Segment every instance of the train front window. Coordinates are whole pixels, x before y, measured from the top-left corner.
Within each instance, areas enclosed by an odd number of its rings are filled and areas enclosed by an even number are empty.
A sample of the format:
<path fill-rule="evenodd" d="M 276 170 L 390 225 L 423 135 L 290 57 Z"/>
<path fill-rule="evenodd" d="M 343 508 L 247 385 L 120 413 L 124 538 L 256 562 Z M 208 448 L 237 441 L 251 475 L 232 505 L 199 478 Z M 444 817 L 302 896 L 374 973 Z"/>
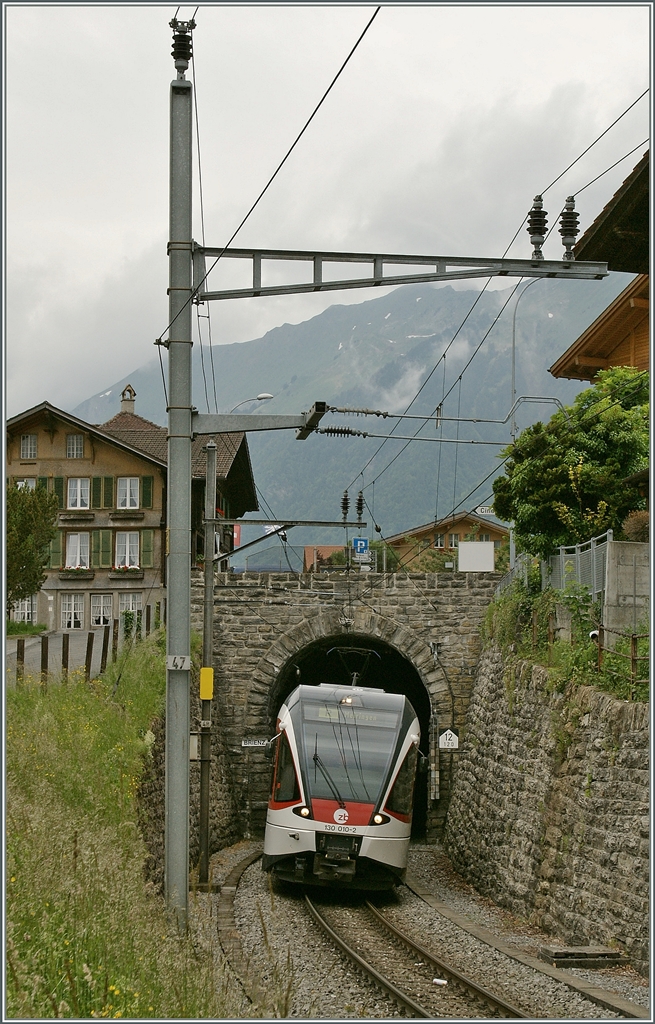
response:
<path fill-rule="evenodd" d="M 307 702 L 303 704 L 302 719 L 306 777 L 312 799 L 376 803 L 387 778 L 391 759 L 395 749 L 399 720 L 398 712 L 339 704 Z"/>
<path fill-rule="evenodd" d="M 287 737 L 283 732 L 279 740 L 277 761 L 274 776 L 272 798 L 274 802 L 288 802 L 300 800 L 300 792 L 294 767 L 292 755 Z"/>

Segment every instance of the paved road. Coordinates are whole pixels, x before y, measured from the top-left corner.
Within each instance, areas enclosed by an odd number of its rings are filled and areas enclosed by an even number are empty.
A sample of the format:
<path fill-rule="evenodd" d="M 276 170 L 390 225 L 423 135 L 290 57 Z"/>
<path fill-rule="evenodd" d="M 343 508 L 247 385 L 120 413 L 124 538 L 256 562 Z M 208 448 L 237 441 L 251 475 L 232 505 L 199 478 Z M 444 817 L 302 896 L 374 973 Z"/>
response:
<path fill-rule="evenodd" d="M 25 636 L 25 652 L 24 673 L 26 677 L 30 676 L 39 677 L 41 670 L 41 652 L 42 640 L 41 636 Z M 85 666 L 88 631 L 69 631 L 69 657 L 68 661 L 69 671 Z M 48 644 L 48 671 L 53 680 L 61 676 L 63 631 L 52 631 L 47 634 Z M 18 636 L 7 636 L 6 641 L 6 669 L 8 686 L 15 685 L 17 660 L 16 655 Z M 103 642 L 103 629 L 92 630 L 94 637 L 92 664 L 92 675 L 99 675 Z M 111 662 L 111 632 L 107 660 Z M 120 649 L 122 637 L 118 644 Z"/>

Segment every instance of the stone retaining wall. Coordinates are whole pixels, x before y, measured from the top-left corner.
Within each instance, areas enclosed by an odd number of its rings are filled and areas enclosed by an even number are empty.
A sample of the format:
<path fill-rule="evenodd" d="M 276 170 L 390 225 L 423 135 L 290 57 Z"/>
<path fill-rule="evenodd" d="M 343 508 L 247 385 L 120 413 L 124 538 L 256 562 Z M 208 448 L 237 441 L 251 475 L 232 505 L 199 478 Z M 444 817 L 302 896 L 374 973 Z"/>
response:
<path fill-rule="evenodd" d="M 482 654 L 468 711 L 466 729 L 453 786 L 445 837 L 446 847 L 455 868 L 482 893 L 570 945 L 605 944 L 624 948 L 640 973 L 648 972 L 649 874 L 649 705 L 620 701 L 590 687 L 550 693 L 546 669 L 526 663 L 507 666 L 497 649 Z"/>

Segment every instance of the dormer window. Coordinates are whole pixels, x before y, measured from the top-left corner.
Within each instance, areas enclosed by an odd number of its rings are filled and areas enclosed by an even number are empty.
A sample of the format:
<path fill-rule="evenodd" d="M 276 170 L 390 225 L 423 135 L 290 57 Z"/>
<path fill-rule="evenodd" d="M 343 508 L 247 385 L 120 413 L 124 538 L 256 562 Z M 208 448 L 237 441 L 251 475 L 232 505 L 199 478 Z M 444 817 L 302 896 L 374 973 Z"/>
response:
<path fill-rule="evenodd" d="M 66 440 L 66 454 L 67 458 L 84 458 L 84 438 L 83 434 L 68 434 Z"/>

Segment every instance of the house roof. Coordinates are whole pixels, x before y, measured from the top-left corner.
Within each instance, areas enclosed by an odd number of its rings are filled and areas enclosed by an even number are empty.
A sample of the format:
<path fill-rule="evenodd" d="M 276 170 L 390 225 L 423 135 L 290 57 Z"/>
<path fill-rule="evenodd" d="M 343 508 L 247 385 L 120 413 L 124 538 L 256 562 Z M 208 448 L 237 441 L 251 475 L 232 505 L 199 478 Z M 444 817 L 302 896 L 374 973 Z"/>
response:
<path fill-rule="evenodd" d="M 649 204 L 649 151 L 647 150 L 639 162 L 574 247 L 575 259 L 587 261 L 607 261 L 609 270 L 639 274 L 649 274 L 649 249 L 650 227 Z"/>
<path fill-rule="evenodd" d="M 120 412 L 106 423 L 98 425 L 91 424 L 59 409 L 46 401 L 9 419 L 5 426 L 10 437 L 15 429 L 44 415 L 61 421 L 166 470 L 167 466 L 167 429 L 133 413 Z M 250 457 L 245 433 L 240 432 L 197 436 L 192 442 L 192 479 L 205 479 L 206 455 L 204 449 L 210 439 L 217 444 L 217 479 L 223 482 L 227 496 L 239 516 L 246 511 L 256 511 L 258 506 Z"/>
<path fill-rule="evenodd" d="M 598 370 L 613 366 L 612 354 L 625 339 L 649 318 L 649 276 L 643 273 L 634 279 L 548 370 L 554 377 L 585 380 L 592 380 Z"/>
<path fill-rule="evenodd" d="M 411 528 L 385 539 L 387 543 L 402 542 L 405 538 L 415 536 L 421 533 L 435 531 L 440 529 L 448 530 L 464 520 L 492 528 L 503 534 L 509 534 L 509 528 L 494 518 L 479 515 L 475 512 L 462 512 L 437 521 L 431 521 L 423 525 Z"/>

